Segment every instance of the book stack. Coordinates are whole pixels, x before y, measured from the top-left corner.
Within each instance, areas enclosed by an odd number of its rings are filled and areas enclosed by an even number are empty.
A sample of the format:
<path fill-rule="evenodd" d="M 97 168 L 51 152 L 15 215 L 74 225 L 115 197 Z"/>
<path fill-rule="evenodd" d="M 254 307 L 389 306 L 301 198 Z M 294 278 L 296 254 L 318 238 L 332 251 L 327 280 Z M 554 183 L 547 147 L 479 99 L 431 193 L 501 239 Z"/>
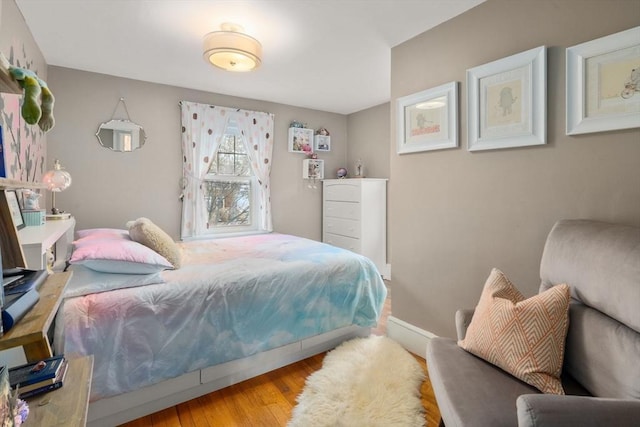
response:
<path fill-rule="evenodd" d="M 63 384 L 67 369 L 68 364 L 63 354 L 37 362 L 29 363 L 9 369 L 9 381 L 12 389 L 17 389 L 18 396 L 23 399 L 60 388 Z"/>

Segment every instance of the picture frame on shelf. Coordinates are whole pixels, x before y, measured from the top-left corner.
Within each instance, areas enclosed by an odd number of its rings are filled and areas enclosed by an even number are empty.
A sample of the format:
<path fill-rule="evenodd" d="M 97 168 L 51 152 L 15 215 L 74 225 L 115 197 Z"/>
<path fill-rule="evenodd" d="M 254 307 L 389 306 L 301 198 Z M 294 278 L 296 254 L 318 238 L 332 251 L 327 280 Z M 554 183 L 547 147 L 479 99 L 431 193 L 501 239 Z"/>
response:
<path fill-rule="evenodd" d="M 7 200 L 7 204 L 14 224 L 17 230 L 23 229 L 26 225 L 23 218 L 21 209 L 17 193 L 15 190 L 5 190 L 5 196 Z"/>
<path fill-rule="evenodd" d="M 399 98 L 396 102 L 397 124 L 397 154 L 403 154 L 425 151 L 445 149 L 458 147 L 458 82 L 452 82 Z"/>
<path fill-rule="evenodd" d="M 305 159 L 303 162 L 303 179 L 313 179 L 315 180 L 320 179 L 324 179 L 324 160 L 316 159 Z"/>
<path fill-rule="evenodd" d="M 0 178 L 7 178 L 7 166 L 5 160 L 5 154 L 3 128 L 1 124 L 0 126 Z"/>
<path fill-rule="evenodd" d="M 331 137 L 327 135 L 315 135 L 314 138 L 314 151 L 321 151 L 326 152 L 331 151 Z"/>
<path fill-rule="evenodd" d="M 640 26 L 566 48 L 566 135 L 572 135 L 640 127 Z"/>
<path fill-rule="evenodd" d="M 546 46 L 541 46 L 469 69 L 466 73 L 467 87 L 467 125 L 468 151 L 498 149 L 546 144 L 546 93 L 547 89 L 546 66 Z"/>
<path fill-rule="evenodd" d="M 312 129 L 294 127 L 290 127 L 288 133 L 288 152 L 301 153 L 306 154 L 313 153 L 314 137 L 314 130 Z"/>

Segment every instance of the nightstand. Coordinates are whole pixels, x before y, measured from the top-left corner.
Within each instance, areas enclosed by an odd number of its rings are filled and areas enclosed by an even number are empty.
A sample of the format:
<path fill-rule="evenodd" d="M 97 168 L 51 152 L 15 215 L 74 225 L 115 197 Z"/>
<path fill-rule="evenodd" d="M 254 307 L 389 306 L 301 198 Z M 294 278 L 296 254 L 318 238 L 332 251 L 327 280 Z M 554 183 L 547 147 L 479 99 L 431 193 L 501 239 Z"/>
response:
<path fill-rule="evenodd" d="M 68 368 L 62 388 L 26 399 L 29 406 L 30 412 L 24 426 L 58 426 L 73 427 L 86 425 L 93 367 L 93 355 L 68 359 Z"/>
<path fill-rule="evenodd" d="M 59 307 L 65 287 L 71 276 L 71 272 L 51 274 L 42 285 L 39 291 L 40 299 L 28 313 L 0 338 L 0 350 L 23 346 L 25 355 L 28 362 L 36 361 L 53 356 L 47 334 Z"/>

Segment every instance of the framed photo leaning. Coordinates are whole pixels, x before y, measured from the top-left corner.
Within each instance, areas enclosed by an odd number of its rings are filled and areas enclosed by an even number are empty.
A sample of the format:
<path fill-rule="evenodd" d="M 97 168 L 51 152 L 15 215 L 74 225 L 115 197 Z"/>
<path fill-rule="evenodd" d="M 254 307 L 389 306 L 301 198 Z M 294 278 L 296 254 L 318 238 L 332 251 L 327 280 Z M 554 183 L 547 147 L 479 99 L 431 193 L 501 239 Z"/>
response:
<path fill-rule="evenodd" d="M 542 46 L 476 67 L 467 70 L 468 151 L 495 149 L 546 144 L 546 47 Z"/>
<path fill-rule="evenodd" d="M 6 178 L 7 176 L 7 170 L 5 160 L 3 133 L 3 129 L 1 124 L 0 127 L 0 178 Z"/>
<path fill-rule="evenodd" d="M 566 49 L 566 96 L 567 100 L 566 121 L 566 134 L 570 135 L 640 127 L 640 26 L 577 45 Z"/>
<path fill-rule="evenodd" d="M 19 203 L 17 194 L 15 190 L 5 190 L 5 196 L 7 200 L 7 204 L 14 224 L 18 230 L 23 229 L 26 225 L 24 221 Z"/>
<path fill-rule="evenodd" d="M 397 150 L 398 154 L 453 148 L 458 147 L 458 82 L 451 82 L 410 95 L 398 98 L 396 105 L 397 122 Z"/>

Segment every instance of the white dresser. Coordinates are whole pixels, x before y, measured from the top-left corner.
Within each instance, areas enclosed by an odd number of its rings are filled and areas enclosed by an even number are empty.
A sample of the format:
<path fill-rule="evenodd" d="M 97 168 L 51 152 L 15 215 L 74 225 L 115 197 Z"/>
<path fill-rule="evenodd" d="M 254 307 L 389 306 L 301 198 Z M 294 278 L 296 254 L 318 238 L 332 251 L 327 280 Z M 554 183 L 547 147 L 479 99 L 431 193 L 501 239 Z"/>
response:
<path fill-rule="evenodd" d="M 386 179 L 363 178 L 355 179 L 331 179 L 323 180 L 323 242 L 364 255 L 373 261 L 382 275 L 388 278 L 388 270 L 386 259 Z"/>

